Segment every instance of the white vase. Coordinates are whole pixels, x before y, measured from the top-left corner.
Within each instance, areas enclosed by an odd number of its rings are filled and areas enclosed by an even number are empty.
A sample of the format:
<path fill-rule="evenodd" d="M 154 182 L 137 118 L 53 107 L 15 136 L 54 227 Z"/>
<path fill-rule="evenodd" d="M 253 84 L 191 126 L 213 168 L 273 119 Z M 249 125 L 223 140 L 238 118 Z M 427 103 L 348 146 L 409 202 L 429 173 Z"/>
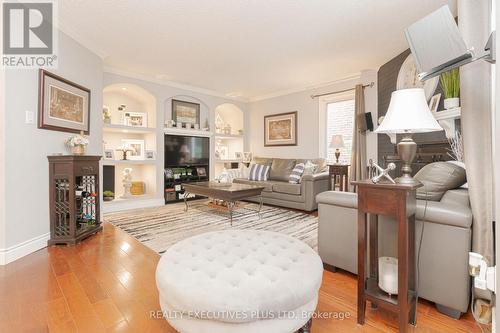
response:
<path fill-rule="evenodd" d="M 444 99 L 444 107 L 446 110 L 455 108 L 459 107 L 459 98 L 457 97 L 453 98 L 448 98 Z"/>
<path fill-rule="evenodd" d="M 391 295 L 398 295 L 398 259 L 391 257 L 379 257 L 378 261 L 379 271 L 379 288 Z"/>

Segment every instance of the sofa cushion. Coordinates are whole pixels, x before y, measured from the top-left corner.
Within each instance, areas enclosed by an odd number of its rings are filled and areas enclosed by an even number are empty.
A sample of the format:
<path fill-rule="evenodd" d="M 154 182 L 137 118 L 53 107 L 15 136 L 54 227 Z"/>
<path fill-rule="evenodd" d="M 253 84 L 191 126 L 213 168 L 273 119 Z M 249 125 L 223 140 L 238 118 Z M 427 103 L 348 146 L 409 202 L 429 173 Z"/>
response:
<path fill-rule="evenodd" d="M 269 176 L 269 174 L 270 166 L 266 165 L 255 164 L 251 165 L 248 177 L 249 180 L 258 181 L 267 181 Z"/>
<path fill-rule="evenodd" d="M 288 194 L 295 195 L 301 195 L 301 185 L 299 184 L 292 184 L 284 182 L 273 182 L 273 187 L 272 185 L 273 192 Z"/>
<path fill-rule="evenodd" d="M 425 166 L 416 174 L 414 178 L 420 181 L 424 186 L 417 189 L 417 199 L 425 200 L 425 199 L 433 201 L 439 201 L 447 190 L 458 188 L 466 182 L 466 173 L 464 168 L 455 164 L 444 162 L 434 162 Z"/>
<path fill-rule="evenodd" d="M 292 159 L 273 159 L 270 172 L 270 176 L 269 178 L 270 180 L 281 181 L 288 181 L 291 173 L 296 164 L 296 160 Z"/>
<path fill-rule="evenodd" d="M 273 183 L 268 181 L 254 181 L 246 179 L 241 178 L 237 178 L 233 180 L 233 183 L 244 184 L 249 185 L 262 186 L 266 188 L 262 191 L 268 192 L 271 192 L 273 188 Z"/>
<path fill-rule="evenodd" d="M 271 158 L 258 157 L 254 157 L 252 161 L 253 164 L 269 165 L 270 166 L 272 165 L 273 159 Z"/>

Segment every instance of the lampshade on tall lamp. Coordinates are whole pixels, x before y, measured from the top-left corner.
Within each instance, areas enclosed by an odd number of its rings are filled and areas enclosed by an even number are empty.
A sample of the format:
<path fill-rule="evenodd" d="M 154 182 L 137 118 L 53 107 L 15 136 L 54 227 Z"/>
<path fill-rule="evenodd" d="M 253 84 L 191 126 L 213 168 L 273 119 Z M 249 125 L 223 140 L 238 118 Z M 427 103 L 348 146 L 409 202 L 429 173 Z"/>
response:
<path fill-rule="evenodd" d="M 398 143 L 397 148 L 398 154 L 402 162 L 402 173 L 401 177 L 397 178 L 395 182 L 406 184 L 413 184 L 418 182 L 411 175 L 411 165 L 416 155 L 417 149 L 417 145 L 412 139 L 412 134 L 443 130 L 434 117 L 429 109 L 425 95 L 424 90 L 420 88 L 414 89 L 405 89 L 394 91 L 391 96 L 390 104 L 387 113 L 382 122 L 375 132 L 380 133 L 386 133 L 403 134 L 403 139 Z"/>
<path fill-rule="evenodd" d="M 329 145 L 330 148 L 334 148 L 336 149 L 335 153 L 336 161 L 337 165 L 339 162 L 340 152 L 340 148 L 343 148 L 344 146 L 343 136 L 341 135 L 333 135 L 331 141 Z"/>

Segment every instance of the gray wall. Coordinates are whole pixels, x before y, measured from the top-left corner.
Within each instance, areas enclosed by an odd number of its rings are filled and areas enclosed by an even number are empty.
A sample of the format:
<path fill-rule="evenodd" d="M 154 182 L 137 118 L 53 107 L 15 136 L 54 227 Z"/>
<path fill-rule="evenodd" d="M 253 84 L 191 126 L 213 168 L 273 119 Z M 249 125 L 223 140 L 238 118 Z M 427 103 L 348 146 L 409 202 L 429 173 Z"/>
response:
<path fill-rule="evenodd" d="M 376 71 L 371 70 L 362 72 L 359 78 L 354 78 L 351 80 L 345 80 L 317 89 L 311 89 L 259 101 L 249 103 L 249 114 L 250 132 L 249 136 L 250 150 L 256 156 L 287 158 L 316 158 L 322 155 L 319 146 L 319 133 L 323 126 L 320 123 L 319 107 L 319 98 L 311 99 L 311 95 L 352 88 L 359 83 L 367 84 L 372 81 L 377 82 Z M 298 141 L 298 146 L 268 147 L 264 147 L 264 116 L 269 115 L 287 112 L 298 111 L 298 131 L 297 135 Z M 377 89 L 376 86 L 372 88 L 365 88 L 365 98 L 366 112 L 372 112 L 373 120 L 377 119 Z M 368 158 L 376 158 L 376 135 L 368 132 L 367 143 Z"/>
<path fill-rule="evenodd" d="M 36 115 L 38 104 L 38 71 L 9 69 L 6 73 L 6 114 L 5 121 L 8 125 L 5 130 L 6 142 L 6 158 L 5 162 L 6 182 L 5 214 L 6 222 L 4 244 L 0 244 L 0 249 L 5 249 L 34 238 L 45 235 L 49 232 L 49 211 L 48 166 L 47 155 L 67 152 L 64 142 L 72 134 L 60 132 L 38 129 L 36 124 L 25 124 L 25 111 L 33 111 Z M 101 118 L 102 92 L 102 62 L 100 58 L 63 33 L 59 33 L 58 68 L 50 71 L 90 89 L 91 93 L 90 140 L 88 154 L 101 154 L 102 149 Z"/>

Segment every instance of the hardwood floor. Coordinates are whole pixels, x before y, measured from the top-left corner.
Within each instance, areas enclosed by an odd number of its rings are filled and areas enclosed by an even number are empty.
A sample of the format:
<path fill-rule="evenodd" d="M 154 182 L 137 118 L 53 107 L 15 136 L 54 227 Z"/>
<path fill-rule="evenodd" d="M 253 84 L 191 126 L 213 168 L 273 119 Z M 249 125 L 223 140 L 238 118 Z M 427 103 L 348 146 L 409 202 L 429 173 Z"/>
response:
<path fill-rule="evenodd" d="M 158 297 L 155 281 L 155 269 L 160 256 L 122 231 L 106 223 L 102 232 L 73 247 L 52 247 L 44 249 L 5 266 L 0 266 L 0 332 L 175 332 L 164 319 L 150 319 L 150 311 L 159 310 Z M 321 313 L 332 313 L 332 318 L 318 318 L 313 320 L 312 333 L 339 332 L 397 332 L 397 319 L 383 310 L 373 310 L 367 307 L 365 326 L 356 325 L 356 276 L 345 272 L 332 273 L 325 270 L 317 311 Z M 417 327 L 411 328 L 411 332 L 481 332 L 469 312 L 458 321 L 439 314 L 431 303 L 422 300 L 418 306 Z M 340 314 L 346 318 L 339 319 Z"/>

